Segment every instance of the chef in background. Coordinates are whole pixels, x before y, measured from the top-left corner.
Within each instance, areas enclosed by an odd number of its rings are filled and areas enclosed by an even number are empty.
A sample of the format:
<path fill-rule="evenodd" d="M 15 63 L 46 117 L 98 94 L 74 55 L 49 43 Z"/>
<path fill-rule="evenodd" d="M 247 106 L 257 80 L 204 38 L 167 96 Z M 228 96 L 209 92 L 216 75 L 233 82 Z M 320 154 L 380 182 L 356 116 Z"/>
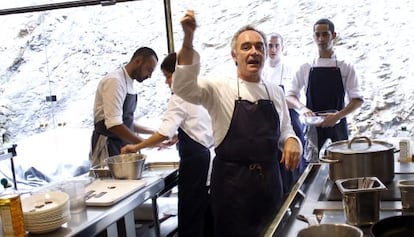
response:
<path fill-rule="evenodd" d="M 212 236 L 212 217 L 210 205 L 209 191 L 210 175 L 210 165 L 213 157 L 209 149 L 213 147 L 213 139 L 210 116 L 204 107 L 186 102 L 175 94 L 172 94 L 168 104 L 168 108 L 164 114 L 161 125 L 158 130 L 149 138 L 137 144 L 126 145 L 121 149 L 121 153 L 134 153 L 142 149 L 155 146 L 165 141 L 173 139 L 178 130 L 178 141 L 177 145 L 180 157 L 178 183 L 178 236 L 183 237 L 205 237 Z M 176 53 L 171 53 L 165 58 L 161 64 L 161 69 L 166 78 L 166 82 L 171 89 L 172 84 L 172 75 L 175 71 L 176 59 Z"/>
<path fill-rule="evenodd" d="M 193 10 L 188 10 L 180 22 L 184 32 L 182 47 L 178 54 L 176 70 L 173 76 L 174 80 L 173 87 L 174 93 L 189 102 L 202 105 L 209 111 L 212 121 L 216 157 L 214 158 L 211 182 L 211 197 L 214 225 L 214 236 L 220 237 L 229 236 L 262 236 L 277 213 L 283 201 L 283 187 L 279 163 L 283 163 L 285 169 L 293 170 L 297 168 L 302 150 L 300 140 L 296 136 L 291 126 L 286 102 L 281 88 L 268 86 L 262 78 L 262 70 L 266 56 L 266 36 L 255 28 L 250 26 L 243 27 L 234 34 L 231 43 L 231 54 L 237 69 L 234 77 L 198 78 L 200 67 L 200 56 L 193 48 L 193 42 L 196 26 L 196 20 Z M 283 150 L 282 156 L 278 157 L 278 148 Z"/>
<path fill-rule="evenodd" d="M 278 33 L 272 33 L 269 35 L 268 48 L 268 55 L 263 69 L 263 73 L 264 79 L 268 81 L 271 86 L 279 86 L 284 89 L 286 83 L 292 80 L 293 74 L 293 70 L 291 66 L 286 63 L 283 59 L 284 49 L 284 40 L 282 36 Z M 291 188 L 305 168 L 306 166 L 306 161 L 302 154 L 300 163 L 298 168 L 293 171 L 282 169 L 281 172 L 284 182 L 284 192 L 286 196 L 290 193 Z M 303 130 L 304 126 L 297 111 L 294 109 L 289 109 L 290 119 L 291 117 L 291 123 L 296 135 L 300 138 L 302 145 L 306 144 L 305 143 Z"/>
<path fill-rule="evenodd" d="M 331 139 L 333 141 L 348 140 L 348 128 L 346 116 L 354 111 L 362 105 L 363 101 L 363 97 L 359 85 L 357 74 L 353 65 L 337 56 L 334 50 L 334 44 L 337 36 L 333 22 L 324 18 L 317 21 L 313 27 L 313 39 L 318 48 L 318 57 L 302 65 L 296 73 L 286 91 L 287 100 L 289 104 L 290 108 L 296 108 L 303 116 L 314 116 L 316 112 L 320 112 L 325 117 L 323 121 L 314 128 L 314 126 L 307 126 L 305 151 L 305 156 L 309 159 L 316 157 L 319 151 L 327 139 Z M 299 95 L 302 89 L 306 95 L 306 105 L 299 100 Z"/>
<path fill-rule="evenodd" d="M 158 57 L 153 49 L 146 47 L 141 47 L 135 51 L 131 59 L 127 64 L 108 74 L 99 82 L 96 92 L 93 113 L 94 111 L 94 130 L 92 135 L 90 159 L 92 166 L 102 164 L 103 160 L 108 157 L 120 154 L 121 147 L 127 144 L 140 143 L 143 139 L 136 133 L 152 134 L 153 130 L 140 125 L 134 122 L 134 114 L 137 104 L 137 93 L 133 83 L 136 81 L 140 83 L 150 78 L 158 62 Z"/>

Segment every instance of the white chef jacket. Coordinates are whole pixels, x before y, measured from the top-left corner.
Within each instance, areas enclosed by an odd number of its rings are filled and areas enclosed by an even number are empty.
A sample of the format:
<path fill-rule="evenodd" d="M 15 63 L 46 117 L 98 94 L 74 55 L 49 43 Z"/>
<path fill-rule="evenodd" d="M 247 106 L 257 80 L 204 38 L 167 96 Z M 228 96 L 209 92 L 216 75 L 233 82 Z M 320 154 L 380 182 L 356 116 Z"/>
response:
<path fill-rule="evenodd" d="M 167 109 L 163 116 L 161 124 L 158 131 L 161 135 L 169 137 L 171 139 L 177 131 L 179 127 L 190 137 L 195 141 L 210 149 L 210 154 L 211 156 L 206 183 L 207 187 L 210 183 L 210 179 L 212 168 L 212 163 L 215 156 L 213 148 L 214 143 L 213 138 L 211 120 L 209 115 L 206 109 L 200 105 L 196 105 L 185 101 L 174 93 L 169 100 Z"/>
<path fill-rule="evenodd" d="M 291 126 L 289 114 L 285 98 L 281 87 L 267 86 L 265 88 L 265 83 L 261 82 L 257 83 L 248 82 L 237 78 L 224 77 L 204 79 L 198 79 L 198 75 L 200 67 L 200 58 L 198 53 L 194 51 L 193 61 L 192 65 L 177 65 L 173 78 L 173 91 L 182 98 L 192 103 L 203 105 L 208 111 L 212 120 L 215 147 L 218 147 L 223 140 L 229 128 L 236 100 L 238 99 L 238 85 L 237 80 L 239 83 L 240 95 L 243 99 L 254 102 L 260 99 L 270 99 L 272 100 L 279 115 L 280 121 L 281 134 L 279 140 L 279 147 L 283 148 L 284 142 L 288 137 L 293 137 L 300 141 L 296 136 Z"/>
<path fill-rule="evenodd" d="M 283 87 L 286 83 L 291 81 L 293 76 L 292 68 L 284 63 L 283 62 L 279 62 L 275 67 L 271 67 L 269 61 L 266 61 L 266 63 L 263 69 L 263 78 L 268 81 L 277 85 L 283 85 Z"/>
<path fill-rule="evenodd" d="M 184 130 L 184 132 L 194 140 L 207 148 L 211 148 L 213 145 L 213 137 L 212 133 L 211 120 L 209 115 L 205 108 L 199 105 L 192 104 L 183 100 L 174 93 L 169 100 L 167 109 L 163 116 L 161 124 L 158 131 L 162 135 L 171 138 L 174 136 L 179 127 Z"/>
<path fill-rule="evenodd" d="M 127 93 L 132 94 L 137 94 L 136 89 L 134 86 L 134 80 L 129 76 L 124 67 L 122 67 L 106 75 L 99 83 L 96 91 L 94 107 L 94 123 L 96 123 L 104 119 L 105 119 L 105 124 L 108 129 L 114 126 L 123 124 L 122 116 L 123 114 L 123 106 Z"/>
<path fill-rule="evenodd" d="M 305 94 L 308 86 L 309 74 L 311 67 L 334 67 L 337 65 L 340 69 L 345 92 L 347 96 L 348 101 L 355 98 L 364 99 L 360 89 L 357 75 L 354 67 L 351 63 L 344 60 L 337 59 L 336 55 L 334 53 L 331 58 L 316 58 L 309 62 L 303 64 L 295 74 L 292 81 L 287 85 L 286 92 L 286 96 L 295 96 L 300 98 L 300 91 L 303 90 L 302 92 Z"/>

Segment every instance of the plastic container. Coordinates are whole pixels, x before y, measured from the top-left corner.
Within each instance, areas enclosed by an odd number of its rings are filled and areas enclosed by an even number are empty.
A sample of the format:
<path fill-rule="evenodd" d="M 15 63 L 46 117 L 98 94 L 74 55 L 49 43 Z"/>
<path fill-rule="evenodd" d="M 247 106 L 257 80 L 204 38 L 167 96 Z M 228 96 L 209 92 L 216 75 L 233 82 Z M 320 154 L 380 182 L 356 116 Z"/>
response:
<path fill-rule="evenodd" d="M 7 180 L 3 179 L 1 181 L 5 189 L 0 195 L 0 210 L 2 226 L 2 232 L 4 237 L 21 237 L 25 236 L 25 226 L 20 195 L 14 188 L 8 187 Z"/>
<path fill-rule="evenodd" d="M 399 159 L 400 162 L 410 162 L 412 161 L 411 142 L 410 135 L 405 126 L 402 126 L 398 136 L 399 138 L 399 146 L 400 150 Z"/>

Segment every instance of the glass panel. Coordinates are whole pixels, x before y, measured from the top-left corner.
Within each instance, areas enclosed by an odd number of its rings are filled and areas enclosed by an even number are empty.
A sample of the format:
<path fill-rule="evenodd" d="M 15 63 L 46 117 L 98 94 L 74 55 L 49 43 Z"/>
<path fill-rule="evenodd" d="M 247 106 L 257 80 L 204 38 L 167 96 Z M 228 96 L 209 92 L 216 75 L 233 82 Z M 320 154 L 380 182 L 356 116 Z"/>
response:
<path fill-rule="evenodd" d="M 136 49 L 142 46 L 153 47 L 161 60 L 168 53 L 165 26 L 163 2 L 159 1 L 154 6 L 154 1 L 137 1 L 128 3 L 120 3 L 106 7 L 100 5 L 0 16 L 2 35 L 0 41 L 2 56 L 0 63 L 0 119 L 1 131 L 6 134 L 7 143 L 18 143 L 17 152 L 16 167 L 22 171 L 22 175 L 33 175 L 36 182 L 43 183 L 43 180 L 53 180 L 87 171 L 91 132 L 93 128 L 93 105 L 97 84 L 105 75 L 127 63 Z M 160 117 L 168 100 L 170 93 L 161 73 L 157 68 L 151 79 L 137 85 L 139 93 L 137 110 L 135 114 L 137 119 L 145 117 Z M 7 164 L 0 163 L 0 169 L 6 177 L 10 177 Z M 141 9 L 152 9 L 145 12 Z"/>

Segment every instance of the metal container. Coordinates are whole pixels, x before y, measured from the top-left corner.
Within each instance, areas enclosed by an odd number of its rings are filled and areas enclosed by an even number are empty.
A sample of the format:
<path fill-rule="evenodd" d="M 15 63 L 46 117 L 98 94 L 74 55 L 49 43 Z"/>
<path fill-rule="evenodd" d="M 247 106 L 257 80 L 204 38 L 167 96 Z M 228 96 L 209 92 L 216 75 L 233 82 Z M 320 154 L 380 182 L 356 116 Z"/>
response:
<path fill-rule="evenodd" d="M 380 202 L 380 191 L 386 190 L 385 185 L 376 177 L 359 177 L 361 178 L 344 179 L 340 179 L 335 182 L 339 189 L 342 194 L 342 198 L 345 216 L 348 224 L 360 226 L 373 224 L 379 220 Z"/>
<path fill-rule="evenodd" d="M 113 177 L 117 179 L 125 179 L 134 180 L 142 178 L 142 173 L 145 167 L 145 161 L 146 155 L 140 154 L 131 153 L 129 154 L 124 154 L 108 157 L 110 158 L 105 159 L 105 162 L 109 168 L 111 172 Z"/>
<path fill-rule="evenodd" d="M 403 214 L 409 214 L 413 215 L 414 213 L 414 180 L 399 180 L 397 185 L 399 189 L 401 194 L 402 210 Z"/>
<path fill-rule="evenodd" d="M 101 165 L 97 165 L 89 169 L 90 173 L 90 177 L 91 176 L 95 178 L 101 178 L 99 179 L 106 178 L 112 178 L 112 174 L 108 167 L 107 166 L 103 167 Z"/>
<path fill-rule="evenodd" d="M 303 229 L 298 232 L 297 237 L 321 237 L 325 236 L 344 237 L 363 237 L 363 231 L 358 228 L 350 225 L 344 224 L 319 224 L 317 225 L 313 225 Z"/>
<path fill-rule="evenodd" d="M 333 181 L 340 179 L 363 177 L 376 177 L 384 183 L 387 184 L 392 182 L 394 178 L 394 145 L 387 142 L 375 140 L 371 140 L 367 137 L 356 137 L 349 141 L 346 140 L 335 142 L 326 147 L 326 151 L 320 153 L 322 154 L 326 153 L 325 157 L 320 157 L 319 160 L 323 163 L 329 163 L 329 178 Z"/>

